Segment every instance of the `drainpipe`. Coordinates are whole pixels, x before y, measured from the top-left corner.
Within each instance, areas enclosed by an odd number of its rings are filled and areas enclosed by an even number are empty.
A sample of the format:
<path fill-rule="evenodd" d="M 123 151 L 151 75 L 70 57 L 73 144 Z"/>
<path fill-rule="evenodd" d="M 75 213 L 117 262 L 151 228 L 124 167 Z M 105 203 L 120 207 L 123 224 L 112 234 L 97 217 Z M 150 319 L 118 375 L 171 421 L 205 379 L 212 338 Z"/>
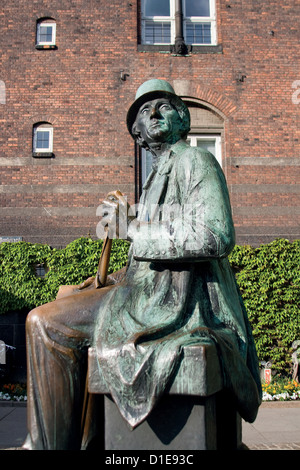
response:
<path fill-rule="evenodd" d="M 174 50 L 175 54 L 179 54 L 183 55 L 187 53 L 187 47 L 184 41 L 183 32 L 183 19 L 182 0 L 175 0 L 175 43 Z"/>

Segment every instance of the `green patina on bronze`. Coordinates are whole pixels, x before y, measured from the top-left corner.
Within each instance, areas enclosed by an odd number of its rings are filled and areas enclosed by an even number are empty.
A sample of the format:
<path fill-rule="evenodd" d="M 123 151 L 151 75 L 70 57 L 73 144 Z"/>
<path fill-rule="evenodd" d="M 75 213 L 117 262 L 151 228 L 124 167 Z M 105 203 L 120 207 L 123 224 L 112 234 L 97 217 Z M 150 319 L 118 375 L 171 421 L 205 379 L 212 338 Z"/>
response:
<path fill-rule="evenodd" d="M 32 449 L 80 449 L 82 437 L 80 429 L 87 368 L 87 349 L 92 347 L 96 354 L 98 370 L 106 387 L 128 424 L 134 429 L 147 418 L 163 393 L 169 389 L 182 363 L 184 348 L 205 347 L 216 352 L 219 363 L 217 371 L 225 388 L 235 397 L 237 410 L 246 421 L 254 421 L 261 399 L 261 392 L 256 353 L 246 312 L 227 258 L 235 243 L 235 235 L 227 186 L 223 172 L 213 155 L 198 148 L 192 148 L 184 141 L 190 126 L 189 110 L 167 82 L 160 80 L 151 80 L 142 85 L 128 113 L 127 122 L 129 131 L 138 144 L 150 150 L 153 155 L 153 168 L 144 186 L 137 218 L 129 216 L 128 239 L 131 245 L 126 271 L 109 276 L 107 285 L 103 287 L 99 279 L 85 281 L 79 286 L 67 286 L 60 290 L 56 301 L 34 309 L 27 318 L 28 396 L 28 421 L 29 435 L 24 447 Z M 119 209 L 125 202 L 117 191 L 102 204 L 107 208 L 109 222 L 119 218 Z M 193 390 L 194 379 L 191 367 L 180 379 L 179 389 Z"/>
<path fill-rule="evenodd" d="M 155 158 L 155 165 L 144 186 L 138 220 L 129 227 L 129 235 L 133 241 L 129 256 L 127 272 L 122 282 L 111 291 L 101 309 L 95 338 L 101 372 L 112 395 L 125 419 L 134 427 L 146 418 L 159 397 L 173 378 L 181 359 L 183 346 L 213 343 L 217 348 L 223 365 L 224 383 L 236 395 L 241 415 L 251 421 L 255 418 L 260 401 L 260 386 L 255 348 L 244 307 L 227 258 L 235 243 L 235 237 L 228 191 L 222 170 L 213 155 L 198 148 L 191 148 L 183 139 L 189 127 L 189 115 L 174 118 L 174 107 L 179 116 L 188 111 L 169 85 L 161 80 L 152 80 L 142 85 L 137 94 L 136 101 L 128 112 L 127 124 L 132 135 L 142 145 L 151 150 Z M 163 122 L 172 116 L 172 139 L 167 132 L 150 136 L 151 120 L 162 121 L 157 125 L 160 131 L 163 127 Z M 172 103 L 173 111 L 157 107 L 165 101 Z M 141 112 L 146 105 L 146 118 Z M 188 382 L 194 377 L 185 377 Z"/>

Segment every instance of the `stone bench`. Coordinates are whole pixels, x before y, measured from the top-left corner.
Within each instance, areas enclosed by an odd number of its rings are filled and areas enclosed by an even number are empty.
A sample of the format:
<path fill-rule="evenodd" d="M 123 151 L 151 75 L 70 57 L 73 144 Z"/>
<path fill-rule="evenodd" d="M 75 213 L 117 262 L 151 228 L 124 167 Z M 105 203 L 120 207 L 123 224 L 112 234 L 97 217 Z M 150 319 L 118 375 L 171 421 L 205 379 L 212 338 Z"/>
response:
<path fill-rule="evenodd" d="M 103 445 L 105 450 L 202 450 L 235 449 L 239 448 L 241 444 L 241 419 L 235 409 L 231 398 L 223 388 L 222 374 L 216 348 L 213 344 L 205 345 L 184 347 L 183 357 L 175 377 L 167 392 L 159 401 L 146 421 L 132 431 L 125 422 L 111 398 L 100 373 L 94 348 L 89 348 L 88 365 L 88 393 L 104 396 L 103 404 L 104 432 L 104 440 Z"/>

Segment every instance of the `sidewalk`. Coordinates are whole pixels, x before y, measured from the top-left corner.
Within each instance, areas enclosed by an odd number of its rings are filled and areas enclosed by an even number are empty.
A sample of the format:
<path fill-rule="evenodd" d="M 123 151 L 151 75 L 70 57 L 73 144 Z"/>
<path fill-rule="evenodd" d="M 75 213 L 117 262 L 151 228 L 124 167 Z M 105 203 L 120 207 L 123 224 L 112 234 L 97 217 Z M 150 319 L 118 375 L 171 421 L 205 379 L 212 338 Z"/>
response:
<path fill-rule="evenodd" d="M 0 402 L 0 450 L 7 449 L 16 448 L 21 447 L 27 434 L 27 408 L 25 402 Z"/>
<path fill-rule="evenodd" d="M 243 443 L 251 450 L 300 450 L 300 401 L 294 402 L 266 402 L 261 405 L 256 421 L 252 424 L 243 422 Z M 27 434 L 26 423 L 26 403 L 6 402 L 0 402 L 0 450 L 8 450 L 20 448 Z"/>
<path fill-rule="evenodd" d="M 289 401 L 283 402 L 263 402 L 260 408 L 255 422 L 251 424 L 243 422 L 242 432 L 243 442 L 251 450 L 300 450 L 300 401 Z"/>

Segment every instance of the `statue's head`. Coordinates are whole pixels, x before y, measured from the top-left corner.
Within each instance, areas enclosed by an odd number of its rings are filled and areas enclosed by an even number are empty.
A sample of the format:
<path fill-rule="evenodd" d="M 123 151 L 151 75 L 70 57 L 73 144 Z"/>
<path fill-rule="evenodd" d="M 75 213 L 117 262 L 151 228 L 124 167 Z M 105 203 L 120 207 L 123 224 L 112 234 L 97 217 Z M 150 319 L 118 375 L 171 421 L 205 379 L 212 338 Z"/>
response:
<path fill-rule="evenodd" d="M 174 143 L 180 139 L 185 139 L 190 129 L 190 114 L 188 109 L 184 102 L 176 95 L 174 90 L 170 84 L 164 80 L 154 79 L 147 81 L 140 86 L 136 94 L 135 100 L 128 111 L 127 118 L 127 124 L 129 132 L 139 145 L 148 149 L 150 143 L 165 143 L 163 142 Z"/>

